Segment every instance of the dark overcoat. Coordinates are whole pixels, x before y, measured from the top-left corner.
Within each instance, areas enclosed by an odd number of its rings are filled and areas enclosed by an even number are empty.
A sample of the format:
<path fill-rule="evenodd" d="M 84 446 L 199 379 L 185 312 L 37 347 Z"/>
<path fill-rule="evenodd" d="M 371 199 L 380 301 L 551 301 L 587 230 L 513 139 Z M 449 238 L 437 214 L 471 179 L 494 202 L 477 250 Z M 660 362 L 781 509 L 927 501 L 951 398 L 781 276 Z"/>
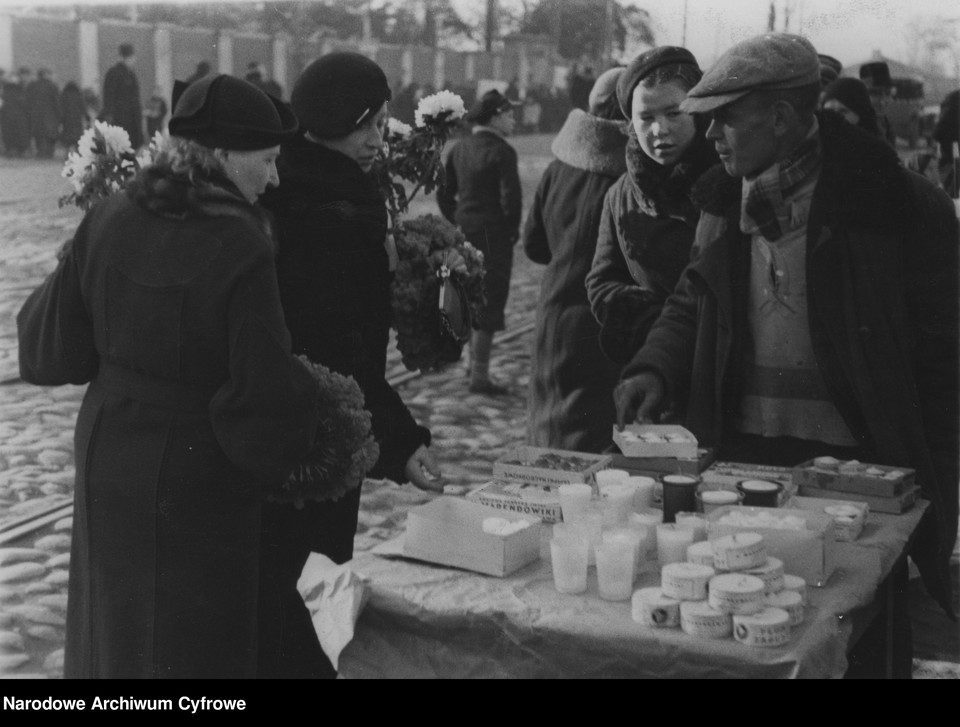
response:
<path fill-rule="evenodd" d="M 104 79 L 101 118 L 105 122 L 122 127 L 128 132 L 132 146 L 135 150 L 143 144 L 142 108 L 138 78 L 135 71 L 122 62 L 118 62 L 106 72 Z"/>
<path fill-rule="evenodd" d="M 523 230 L 523 250 L 532 261 L 546 265 L 541 281 L 529 387 L 527 437 L 529 445 L 600 453 L 611 444 L 612 425 L 615 420 L 612 392 L 620 371 L 600 351 L 598 339 L 600 328 L 589 308 L 584 281 L 592 261 L 604 198 L 608 189 L 625 170 L 624 153 L 627 139 L 621 122 L 601 119 L 575 108 L 551 145 L 555 157 L 541 177 Z"/>
<path fill-rule="evenodd" d="M 30 148 L 31 143 L 29 111 L 24 87 L 19 83 L 6 82 L 3 87 L 3 104 L 0 108 L 0 128 L 6 153 L 23 153 Z"/>
<path fill-rule="evenodd" d="M 142 175 L 136 198 L 120 193 L 95 206 L 84 218 L 54 273 L 27 299 L 18 316 L 20 371 L 26 382 L 48 386 L 89 384 L 77 420 L 75 439 L 76 475 L 64 673 L 67 678 L 235 678 L 255 676 L 258 645 L 257 616 L 261 506 L 266 488 L 278 485 L 312 443 L 317 427 L 317 386 L 305 367 L 291 356 L 289 335 L 283 321 L 271 244 L 259 217 L 230 183 L 191 189 L 192 203 L 186 203 L 188 184 L 156 169 Z"/>
<path fill-rule="evenodd" d="M 27 86 L 26 93 L 30 117 L 31 133 L 34 139 L 51 141 L 55 141 L 59 136 L 62 114 L 60 103 L 60 93 L 55 83 L 48 78 L 38 77 Z"/>
<path fill-rule="evenodd" d="M 958 369 L 958 222 L 949 198 L 930 181 L 902 167 L 893 149 L 841 119 L 825 114 L 820 119 L 823 162 L 811 206 L 807 235 L 808 320 L 816 359 L 832 399 L 863 450 L 878 464 L 915 468 L 923 496 L 932 503 L 910 552 L 931 595 L 952 613 L 948 562 L 957 536 L 960 433 Z M 739 231 L 741 182 L 716 168 L 700 180 L 706 210 L 697 231 L 698 256 L 687 268 L 643 347 L 624 370 L 624 378 L 648 369 L 660 373 L 671 392 L 690 388 L 684 423 L 706 447 L 718 447 L 724 442 L 725 427 L 740 400 L 737 382 L 745 341 L 751 237 Z"/>
<path fill-rule="evenodd" d="M 606 195 L 595 252 L 585 283 L 591 309 L 601 325 L 600 346 L 610 360 L 622 367 L 642 344 L 648 331 L 689 260 L 699 212 L 690 196 L 697 179 L 719 159 L 699 127 L 697 135 L 678 163 L 669 167 L 659 164 L 647 156 L 640 147 L 635 134 L 631 133 L 626 152 L 627 170 Z"/>
<path fill-rule="evenodd" d="M 513 259 L 513 248 L 518 239 L 522 212 L 522 191 L 519 177 L 517 152 L 501 134 L 483 127 L 476 127 L 473 132 L 456 142 L 450 150 L 445 163 L 445 182 L 436 192 L 437 205 L 444 217 L 460 227 L 469 242 L 484 253 L 486 302 L 477 327 L 487 331 L 501 330 L 505 327 L 504 312 L 509 290 Z"/>

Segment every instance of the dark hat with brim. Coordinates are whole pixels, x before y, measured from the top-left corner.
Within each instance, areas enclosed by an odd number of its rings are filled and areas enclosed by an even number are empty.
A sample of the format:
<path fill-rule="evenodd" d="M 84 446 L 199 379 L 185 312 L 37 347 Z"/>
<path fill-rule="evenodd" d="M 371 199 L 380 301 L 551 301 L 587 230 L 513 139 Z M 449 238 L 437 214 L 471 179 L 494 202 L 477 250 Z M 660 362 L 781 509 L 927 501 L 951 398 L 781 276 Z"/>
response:
<path fill-rule="evenodd" d="M 466 120 L 474 123 L 485 124 L 495 116 L 518 105 L 513 102 L 496 89 L 491 89 L 482 95 L 475 103 L 466 116 Z"/>
<path fill-rule="evenodd" d="M 714 65 L 690 91 L 680 106 L 681 110 L 690 113 L 708 112 L 735 101 L 751 92 L 781 90 L 820 84 L 820 60 L 814 46 L 803 36 L 785 33 L 767 33 L 738 43 L 723 54 Z"/>
<path fill-rule="evenodd" d="M 169 122 L 169 134 L 193 140 L 206 147 L 242 151 L 250 151 L 270 148 L 278 145 L 297 131 L 298 125 L 295 116 L 286 104 L 270 96 L 249 82 L 224 74 L 211 74 L 189 84 L 179 81 L 175 82 L 172 101 L 173 113 Z"/>
<path fill-rule="evenodd" d="M 655 70 L 666 65 L 679 64 L 693 65 L 699 73 L 699 65 L 693 54 L 685 48 L 676 46 L 659 46 L 640 54 L 629 63 L 617 83 L 617 97 L 621 110 L 626 118 L 631 118 L 632 94 L 638 84 Z"/>

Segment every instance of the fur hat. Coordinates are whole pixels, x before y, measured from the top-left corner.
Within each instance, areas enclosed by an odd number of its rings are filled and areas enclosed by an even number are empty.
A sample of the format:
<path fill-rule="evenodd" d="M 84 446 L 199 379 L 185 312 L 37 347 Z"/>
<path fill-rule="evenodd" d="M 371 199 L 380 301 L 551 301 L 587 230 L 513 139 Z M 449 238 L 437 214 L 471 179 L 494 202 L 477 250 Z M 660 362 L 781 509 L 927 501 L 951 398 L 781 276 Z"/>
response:
<path fill-rule="evenodd" d="M 780 90 L 820 84 L 820 59 L 815 48 L 806 37 L 788 33 L 769 33 L 744 40 L 726 51 L 691 90 L 679 107 L 687 113 L 704 113 L 730 103 L 754 91 Z"/>
<path fill-rule="evenodd" d="M 295 82 L 291 96 L 291 106 L 302 127 L 317 137 L 325 139 L 338 139 L 351 134 L 367 119 L 375 114 L 392 95 L 385 73 L 374 61 L 359 53 L 346 51 L 337 51 L 321 56 L 308 65 Z"/>
<path fill-rule="evenodd" d="M 297 131 L 297 120 L 286 104 L 274 99 L 251 83 L 226 74 L 210 74 L 189 84 L 179 81 L 175 82 L 172 101 L 173 112 L 169 124 L 169 134 L 190 139 L 209 148 L 244 151 L 266 149 L 277 145 Z"/>
<path fill-rule="evenodd" d="M 686 48 L 675 46 L 660 46 L 642 53 L 632 60 L 618 80 L 617 87 L 617 96 L 620 106 L 625 118 L 630 119 L 632 114 L 631 108 L 633 91 L 642 80 L 656 69 L 666 65 L 675 64 L 685 64 L 694 66 L 699 73 L 699 65 L 694 55 Z"/>

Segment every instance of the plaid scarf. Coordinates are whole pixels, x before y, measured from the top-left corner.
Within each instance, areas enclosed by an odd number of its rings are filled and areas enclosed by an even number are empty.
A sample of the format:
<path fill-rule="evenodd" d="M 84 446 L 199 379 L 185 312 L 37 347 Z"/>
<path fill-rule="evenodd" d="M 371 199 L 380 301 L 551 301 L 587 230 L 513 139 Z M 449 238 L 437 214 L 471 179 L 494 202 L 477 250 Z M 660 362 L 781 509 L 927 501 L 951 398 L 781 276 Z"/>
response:
<path fill-rule="evenodd" d="M 750 181 L 744 180 L 743 186 L 745 193 L 743 197 L 741 219 L 741 230 L 745 233 L 759 232 L 766 240 L 773 241 L 779 239 L 783 233 L 778 216 L 784 216 L 784 199 L 788 198 L 802 186 L 821 164 L 821 148 L 818 125 L 816 120 L 809 134 L 786 160 L 775 164 Z"/>

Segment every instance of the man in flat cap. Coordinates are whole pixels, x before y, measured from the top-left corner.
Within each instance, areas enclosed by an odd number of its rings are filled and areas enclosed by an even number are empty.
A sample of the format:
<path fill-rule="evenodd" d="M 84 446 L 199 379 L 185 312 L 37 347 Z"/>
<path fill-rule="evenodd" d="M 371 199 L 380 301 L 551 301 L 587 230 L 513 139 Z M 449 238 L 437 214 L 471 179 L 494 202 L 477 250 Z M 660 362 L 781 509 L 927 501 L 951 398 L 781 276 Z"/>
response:
<path fill-rule="evenodd" d="M 948 198 L 929 181 L 904 169 L 888 145 L 834 115 L 816 115 L 821 70 L 815 49 L 804 37 L 774 32 L 743 41 L 726 52 L 689 93 L 680 110 L 711 116 L 706 138 L 713 141 L 722 162 L 697 183 L 702 210 L 694 242 L 696 253 L 643 345 L 626 366 L 615 394 L 617 425 L 657 419 L 663 402 L 681 396 L 683 424 L 721 459 L 791 467 L 819 455 L 913 469 L 929 504 L 910 551 L 929 593 L 953 616 L 948 562 L 957 536 L 960 432 L 958 388 L 958 222 Z M 905 562 L 893 568 L 894 676 L 910 677 L 912 657 L 907 595 L 908 579 Z M 883 665 L 883 619 L 878 619 L 850 653 L 848 676 L 872 676 L 868 668 Z"/>
<path fill-rule="evenodd" d="M 119 126 L 127 131 L 133 149 L 139 148 L 143 142 L 143 132 L 142 111 L 138 77 L 134 69 L 136 57 L 133 44 L 123 43 L 119 47 L 119 61 L 107 71 L 104 78 L 101 120 L 113 125 Z"/>

